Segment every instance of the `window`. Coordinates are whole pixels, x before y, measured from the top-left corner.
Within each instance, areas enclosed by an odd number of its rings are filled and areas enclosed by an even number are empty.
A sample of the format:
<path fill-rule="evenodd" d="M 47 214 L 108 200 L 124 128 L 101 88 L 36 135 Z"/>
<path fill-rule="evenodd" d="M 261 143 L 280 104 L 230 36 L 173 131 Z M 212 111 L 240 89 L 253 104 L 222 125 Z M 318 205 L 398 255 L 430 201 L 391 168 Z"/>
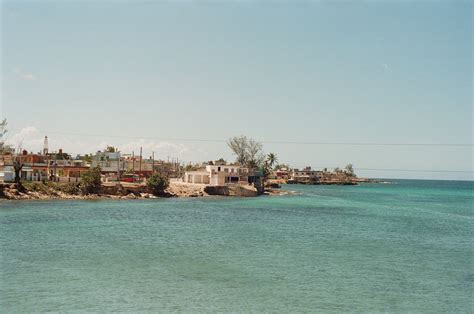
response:
<path fill-rule="evenodd" d="M 218 171 L 221 171 L 221 167 L 218 167 Z"/>

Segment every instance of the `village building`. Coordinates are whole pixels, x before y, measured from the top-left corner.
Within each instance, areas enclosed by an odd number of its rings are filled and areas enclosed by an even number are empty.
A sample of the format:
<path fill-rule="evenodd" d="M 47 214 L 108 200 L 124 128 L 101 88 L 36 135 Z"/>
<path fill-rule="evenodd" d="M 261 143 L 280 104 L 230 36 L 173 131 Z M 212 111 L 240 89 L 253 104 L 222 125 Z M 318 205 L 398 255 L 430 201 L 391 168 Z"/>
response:
<path fill-rule="evenodd" d="M 261 178 L 261 173 L 258 171 L 251 171 L 247 168 L 236 165 L 206 165 L 206 167 L 198 170 L 185 172 L 184 178 L 184 182 L 196 184 L 206 184 L 214 186 L 223 186 L 229 184 L 249 184 L 257 182 Z"/>
<path fill-rule="evenodd" d="M 102 174 L 107 175 L 116 175 L 121 172 L 127 170 L 127 164 L 125 159 L 121 158 L 121 152 L 105 152 L 99 151 L 94 155 L 92 156 L 91 167 L 100 167 Z"/>
<path fill-rule="evenodd" d="M 322 180 L 323 176 L 323 171 L 312 170 L 311 167 L 306 167 L 301 170 L 297 169 L 293 169 L 290 176 L 290 180 L 296 183 L 305 183 L 318 182 Z"/>
<path fill-rule="evenodd" d="M 279 168 L 281 169 L 274 170 L 272 173 L 272 179 L 285 180 L 291 179 L 290 178 L 290 171 L 286 168 Z"/>
<path fill-rule="evenodd" d="M 0 177 L 3 177 L 3 182 L 10 182 L 14 180 L 14 169 L 13 165 L 15 160 L 23 166 L 20 172 L 20 179 L 24 181 L 45 181 L 68 182 L 78 182 L 82 173 L 88 170 L 89 166 L 81 159 L 74 159 L 68 154 L 64 153 L 60 148 L 58 152 L 50 153 L 45 149 L 42 151 L 46 154 L 34 153 L 23 150 L 20 155 L 8 154 L 4 154 L 1 159 L 2 169 L 0 172 Z"/>

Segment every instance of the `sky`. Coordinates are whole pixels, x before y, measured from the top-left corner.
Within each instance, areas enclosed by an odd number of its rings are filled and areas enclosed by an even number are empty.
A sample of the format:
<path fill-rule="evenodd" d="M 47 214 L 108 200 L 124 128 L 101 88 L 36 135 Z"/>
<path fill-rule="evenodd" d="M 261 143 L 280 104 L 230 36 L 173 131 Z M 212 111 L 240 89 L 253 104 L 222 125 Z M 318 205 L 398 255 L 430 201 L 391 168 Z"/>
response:
<path fill-rule="evenodd" d="M 0 116 L 9 120 L 7 141 L 14 146 L 37 152 L 41 149 L 44 136 L 48 136 L 50 150 L 62 149 L 73 154 L 94 152 L 108 145 L 117 146 L 123 153 L 138 152 L 141 146 L 147 156 L 153 151 L 158 159 L 177 158 L 185 162 L 212 160 L 222 157 L 230 161 L 235 160 L 225 142 L 230 136 L 245 135 L 263 142 L 265 152 L 275 152 L 280 162 L 295 167 L 311 166 L 333 168 L 353 164 L 359 176 L 387 178 L 455 179 L 468 180 L 474 179 L 473 168 L 472 42 L 473 36 L 472 1 L 355 1 L 351 2 L 307 1 L 108 1 L 1 1 L 1 97 Z M 350 143 L 409 144 L 461 144 L 465 146 L 375 145 L 355 145 Z"/>

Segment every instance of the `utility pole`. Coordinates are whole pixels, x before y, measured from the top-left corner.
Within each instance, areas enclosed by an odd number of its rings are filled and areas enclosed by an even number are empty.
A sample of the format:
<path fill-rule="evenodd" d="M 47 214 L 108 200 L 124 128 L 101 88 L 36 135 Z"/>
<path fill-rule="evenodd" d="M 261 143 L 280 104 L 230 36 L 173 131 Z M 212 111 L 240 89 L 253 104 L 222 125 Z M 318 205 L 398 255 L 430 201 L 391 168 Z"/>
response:
<path fill-rule="evenodd" d="M 56 183 L 56 177 L 57 167 L 57 163 L 56 159 L 57 155 L 55 152 L 54 157 L 54 180 Z"/>
<path fill-rule="evenodd" d="M 140 147 L 140 153 L 139 168 L 139 172 L 141 176 L 142 166 L 141 168 L 142 162 L 142 147 Z"/>
<path fill-rule="evenodd" d="M 152 152 L 152 173 L 156 172 L 155 171 L 154 164 L 155 159 L 154 158 L 154 152 Z"/>
<path fill-rule="evenodd" d="M 135 167 L 135 162 L 134 151 L 132 151 L 132 183 L 134 183 Z"/>
<path fill-rule="evenodd" d="M 116 151 L 118 159 L 117 157 L 117 181 L 120 182 L 120 159 L 121 159 L 119 154 L 118 151 Z"/>

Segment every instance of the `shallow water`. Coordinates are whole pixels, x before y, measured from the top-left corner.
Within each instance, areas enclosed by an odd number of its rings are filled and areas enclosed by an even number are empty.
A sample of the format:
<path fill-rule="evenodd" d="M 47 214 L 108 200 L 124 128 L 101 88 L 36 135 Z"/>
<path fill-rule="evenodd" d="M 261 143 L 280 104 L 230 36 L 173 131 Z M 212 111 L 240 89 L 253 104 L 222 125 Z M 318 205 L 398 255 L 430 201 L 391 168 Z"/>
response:
<path fill-rule="evenodd" d="M 243 198 L 207 198 L 117 201 L 58 201 L 0 202 L 0 306 L 2 312 L 61 311 L 308 311 L 389 311 L 472 312 L 474 275 L 473 264 L 473 182 L 396 180 L 394 184 L 369 184 L 358 186 L 285 186 L 302 194 L 294 196 Z"/>

